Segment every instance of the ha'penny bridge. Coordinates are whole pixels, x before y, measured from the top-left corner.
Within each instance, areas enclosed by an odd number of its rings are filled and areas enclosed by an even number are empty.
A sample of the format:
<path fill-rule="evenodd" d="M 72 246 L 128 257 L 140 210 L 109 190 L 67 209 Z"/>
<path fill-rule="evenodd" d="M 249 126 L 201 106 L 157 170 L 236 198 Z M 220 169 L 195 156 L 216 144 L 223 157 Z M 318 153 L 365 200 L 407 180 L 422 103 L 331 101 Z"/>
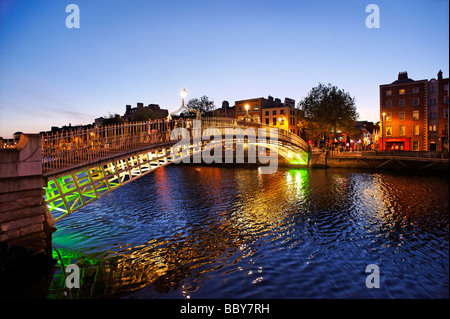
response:
<path fill-rule="evenodd" d="M 308 167 L 309 158 L 308 144 L 298 136 L 290 132 L 262 124 L 231 119 L 212 118 L 199 120 L 184 119 L 164 121 L 120 124 L 45 134 L 23 134 L 15 147 L 0 149 L 0 254 L 12 247 L 21 247 L 34 253 L 48 251 L 56 222 L 120 187 L 163 166 L 193 158 L 221 150 L 219 158 L 215 157 L 216 163 L 222 159 L 223 153 L 231 155 L 231 159 L 238 163 L 245 163 L 238 155 L 246 154 L 247 158 L 246 162 L 253 163 L 249 156 L 258 152 L 258 156 L 266 155 L 270 162 L 274 155 L 283 157 L 292 165 Z"/>
<path fill-rule="evenodd" d="M 43 173 L 48 180 L 44 197 L 49 210 L 57 221 L 106 194 L 160 167 L 209 151 L 214 147 L 222 148 L 224 153 L 231 145 L 234 159 L 239 150 L 249 149 L 253 146 L 259 146 L 266 150 L 274 150 L 293 164 L 308 166 L 308 144 L 295 134 L 268 126 L 244 121 L 237 121 L 229 119 L 203 119 L 136 123 L 99 127 L 83 131 L 49 135 L 42 138 Z M 180 140 L 179 136 L 170 138 L 173 131 L 182 128 L 188 135 L 188 142 L 178 148 L 173 148 Z M 221 137 L 212 141 L 199 137 L 206 132 L 208 136 L 212 133 Z"/>

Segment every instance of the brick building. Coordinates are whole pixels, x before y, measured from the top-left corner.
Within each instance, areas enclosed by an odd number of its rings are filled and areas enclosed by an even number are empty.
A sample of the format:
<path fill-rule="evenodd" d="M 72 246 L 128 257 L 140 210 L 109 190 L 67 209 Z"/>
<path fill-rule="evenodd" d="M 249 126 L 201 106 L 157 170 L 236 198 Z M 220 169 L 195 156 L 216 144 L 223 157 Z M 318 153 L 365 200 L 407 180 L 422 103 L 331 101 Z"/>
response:
<path fill-rule="evenodd" d="M 409 78 L 407 72 L 399 72 L 397 80 L 389 84 L 380 85 L 380 133 L 379 150 L 430 151 L 440 151 L 444 149 L 446 140 L 448 150 L 448 79 L 442 79 L 442 71 L 438 75 L 438 80 L 433 79 L 429 81 L 427 79 L 419 80 L 413 80 Z M 446 122 L 447 126 L 445 126 L 445 113 L 447 116 Z M 447 100 L 444 99 L 446 94 Z M 446 113 L 443 109 L 447 109 Z"/>
<path fill-rule="evenodd" d="M 242 120 L 246 119 L 258 123 L 266 124 L 271 126 L 275 126 L 300 136 L 301 132 L 298 123 L 300 119 L 301 111 L 295 108 L 295 100 L 286 97 L 283 104 L 279 98 L 273 98 L 272 96 L 268 96 L 268 98 L 257 98 L 245 100 L 235 101 L 235 118 L 238 120 Z M 248 108 L 248 117 L 247 114 L 246 105 Z"/>

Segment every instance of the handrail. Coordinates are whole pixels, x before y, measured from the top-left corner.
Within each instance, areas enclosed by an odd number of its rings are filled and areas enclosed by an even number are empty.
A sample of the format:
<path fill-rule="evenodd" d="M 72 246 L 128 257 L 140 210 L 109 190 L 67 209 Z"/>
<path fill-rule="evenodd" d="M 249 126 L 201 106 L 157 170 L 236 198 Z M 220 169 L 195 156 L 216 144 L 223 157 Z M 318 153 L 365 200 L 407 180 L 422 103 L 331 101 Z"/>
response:
<path fill-rule="evenodd" d="M 192 120 L 180 120 L 148 122 L 126 123 L 103 126 L 96 126 L 92 128 L 76 129 L 64 132 L 46 133 L 42 134 L 42 163 L 44 173 L 61 170 L 82 163 L 89 162 L 112 155 L 169 142 L 170 138 L 170 132 L 177 127 L 193 128 Z M 210 127 L 223 128 L 241 127 L 265 128 L 268 133 L 275 128 L 278 134 L 278 138 L 308 150 L 308 144 L 302 139 L 293 133 L 272 126 L 227 118 L 205 118 L 201 120 L 202 129 Z"/>

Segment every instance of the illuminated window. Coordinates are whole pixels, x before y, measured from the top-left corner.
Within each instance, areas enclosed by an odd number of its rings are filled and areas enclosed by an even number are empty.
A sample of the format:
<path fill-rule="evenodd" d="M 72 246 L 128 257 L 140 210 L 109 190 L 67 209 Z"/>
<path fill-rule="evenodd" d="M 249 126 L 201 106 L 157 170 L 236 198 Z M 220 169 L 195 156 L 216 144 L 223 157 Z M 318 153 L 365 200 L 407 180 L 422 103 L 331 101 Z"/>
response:
<path fill-rule="evenodd" d="M 413 111 L 413 120 L 419 120 L 419 111 Z"/>
<path fill-rule="evenodd" d="M 392 126 L 386 126 L 386 136 L 392 136 Z"/>
<path fill-rule="evenodd" d="M 399 92 L 400 95 L 404 95 L 405 93 L 405 89 L 400 89 Z"/>
<path fill-rule="evenodd" d="M 253 109 L 254 111 L 258 111 L 259 110 L 259 106 L 258 105 L 254 105 Z"/>
<path fill-rule="evenodd" d="M 418 151 L 419 149 L 419 141 L 413 141 L 412 145 L 413 143 L 413 151 Z"/>
<path fill-rule="evenodd" d="M 418 125 L 413 125 L 413 134 L 417 136 L 420 135 L 420 126 Z"/>
<path fill-rule="evenodd" d="M 399 121 L 404 121 L 405 119 L 405 112 L 399 112 Z"/>
<path fill-rule="evenodd" d="M 386 121 L 392 121 L 392 113 L 388 112 L 390 113 L 386 113 Z"/>
<path fill-rule="evenodd" d="M 405 136 L 405 127 L 404 125 L 400 125 L 399 128 L 399 135 L 401 136 Z"/>
<path fill-rule="evenodd" d="M 405 100 L 404 99 L 400 99 L 399 101 L 399 105 L 400 107 L 404 107 L 405 105 Z"/>
<path fill-rule="evenodd" d="M 437 130 L 437 126 L 435 125 L 433 125 L 433 132 L 436 132 Z"/>
<path fill-rule="evenodd" d="M 387 96 L 391 96 L 392 95 L 392 91 L 391 90 L 387 90 L 386 93 Z"/>

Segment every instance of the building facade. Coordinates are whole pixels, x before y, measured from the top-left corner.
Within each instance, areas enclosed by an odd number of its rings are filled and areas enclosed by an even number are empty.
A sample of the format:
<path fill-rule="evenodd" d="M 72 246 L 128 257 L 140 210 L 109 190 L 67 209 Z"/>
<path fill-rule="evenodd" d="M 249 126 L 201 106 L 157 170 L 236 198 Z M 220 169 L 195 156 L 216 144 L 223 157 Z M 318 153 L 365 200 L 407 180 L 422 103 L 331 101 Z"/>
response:
<path fill-rule="evenodd" d="M 442 72 L 438 73 L 438 80 L 433 79 L 413 80 L 409 78 L 407 72 L 399 72 L 397 80 L 389 84 L 380 85 L 380 131 L 379 150 L 431 151 L 442 151 L 448 148 L 448 79 L 442 79 Z"/>
<path fill-rule="evenodd" d="M 280 128 L 293 133 L 299 136 L 301 135 L 301 131 L 299 125 L 301 115 L 301 111 L 295 108 L 295 100 L 289 98 L 285 98 L 284 103 L 278 98 L 273 99 L 272 95 L 267 98 L 257 98 L 245 100 L 235 101 L 235 105 L 234 109 L 235 113 L 235 118 L 238 120 L 249 120 L 256 123 L 260 123 Z"/>

